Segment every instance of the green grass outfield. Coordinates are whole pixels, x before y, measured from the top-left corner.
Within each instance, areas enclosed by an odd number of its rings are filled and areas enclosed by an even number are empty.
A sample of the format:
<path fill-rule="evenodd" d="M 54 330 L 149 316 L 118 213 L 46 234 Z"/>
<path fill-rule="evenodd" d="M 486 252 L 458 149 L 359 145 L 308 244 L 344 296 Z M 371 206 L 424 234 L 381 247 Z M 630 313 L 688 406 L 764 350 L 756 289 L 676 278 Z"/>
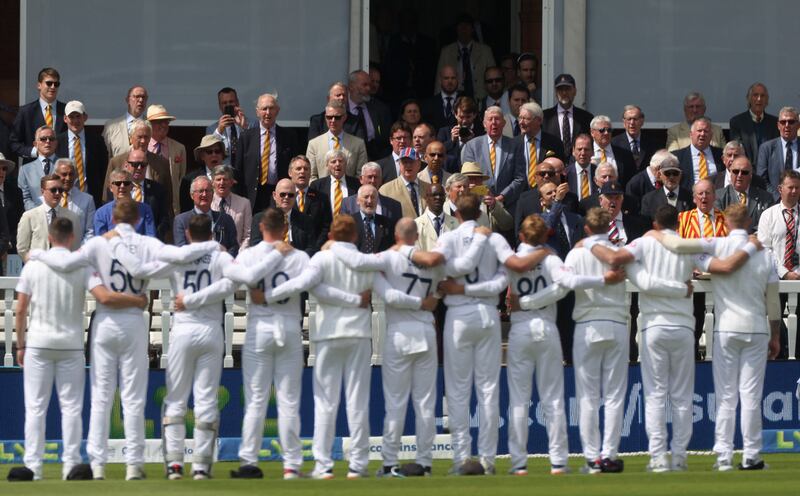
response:
<path fill-rule="evenodd" d="M 150 478 L 142 481 L 124 482 L 124 465 L 116 464 L 107 466 L 107 479 L 103 481 L 65 482 L 60 480 L 61 465 L 45 464 L 45 480 L 33 483 L 16 483 L 0 482 L 0 494 L 76 496 L 141 494 L 162 495 L 238 495 L 267 494 L 293 495 L 404 496 L 411 494 L 445 496 L 537 494 L 562 496 L 573 495 L 587 496 L 604 495 L 624 496 L 645 495 L 685 496 L 690 494 L 711 495 L 783 495 L 800 494 L 800 454 L 774 454 L 764 456 L 770 468 L 760 472 L 740 472 L 716 473 L 711 470 L 715 458 L 711 456 L 689 456 L 689 472 L 680 473 L 650 474 L 645 472 L 647 456 L 625 456 L 625 472 L 621 474 L 584 475 L 579 473 L 557 476 L 549 476 L 549 465 L 544 458 L 531 459 L 529 465 L 530 476 L 521 477 L 507 475 L 509 460 L 498 460 L 498 475 L 493 477 L 454 477 L 445 475 L 451 464 L 447 461 L 434 461 L 434 476 L 429 478 L 346 480 L 346 462 L 337 463 L 334 480 L 323 481 L 309 480 L 281 481 L 282 467 L 276 462 L 260 464 L 266 475 L 264 480 L 231 480 L 228 471 L 237 467 L 237 463 L 219 463 L 214 466 L 215 480 L 195 481 L 188 478 L 178 481 L 167 481 L 163 476 L 163 466 L 148 463 L 146 471 Z M 570 466 L 576 473 L 581 465 L 579 459 L 570 458 Z M 379 462 L 372 462 L 369 467 L 372 474 L 379 468 Z M 306 463 L 304 469 L 311 470 L 311 463 Z"/>

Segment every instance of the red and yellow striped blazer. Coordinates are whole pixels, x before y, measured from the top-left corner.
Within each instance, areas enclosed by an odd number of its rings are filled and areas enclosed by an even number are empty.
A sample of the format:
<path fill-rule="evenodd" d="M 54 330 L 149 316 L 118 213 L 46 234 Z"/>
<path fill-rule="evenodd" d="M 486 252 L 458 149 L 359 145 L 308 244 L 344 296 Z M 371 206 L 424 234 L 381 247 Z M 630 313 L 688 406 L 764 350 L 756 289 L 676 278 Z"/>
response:
<path fill-rule="evenodd" d="M 698 209 L 697 208 L 679 213 L 679 228 L 678 233 L 682 238 L 695 239 L 702 238 L 702 233 L 700 229 L 698 215 Z M 725 220 L 723 212 L 715 208 L 713 209 L 714 225 L 714 237 L 723 237 L 728 235 L 728 231 L 725 225 Z"/>

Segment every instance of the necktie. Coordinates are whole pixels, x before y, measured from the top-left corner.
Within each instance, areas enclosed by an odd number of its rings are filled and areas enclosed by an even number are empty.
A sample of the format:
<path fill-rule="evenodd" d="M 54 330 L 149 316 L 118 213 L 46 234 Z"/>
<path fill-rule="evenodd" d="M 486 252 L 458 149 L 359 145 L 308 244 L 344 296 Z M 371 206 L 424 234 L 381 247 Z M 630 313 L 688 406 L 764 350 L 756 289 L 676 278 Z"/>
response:
<path fill-rule="evenodd" d="M 700 151 L 699 156 L 698 164 L 699 174 L 699 179 L 706 179 L 708 176 L 708 167 L 706 158 L 704 153 Z"/>
<path fill-rule="evenodd" d="M 472 97 L 474 94 L 474 87 L 469 48 L 465 47 L 461 51 L 461 59 L 463 79 L 463 87 L 465 95 Z"/>
<path fill-rule="evenodd" d="M 298 209 L 299 211 L 304 213 L 305 208 L 304 199 L 304 195 L 302 190 L 298 190 L 297 195 L 297 203 Z"/>
<path fill-rule="evenodd" d="M 141 202 L 143 201 L 143 197 L 142 184 L 138 184 L 134 183 L 134 200 L 137 202 Z"/>
<path fill-rule="evenodd" d="M 788 143 L 787 142 L 786 147 L 785 170 L 791 170 L 794 168 L 794 164 L 792 147 L 792 143 Z"/>
<path fill-rule="evenodd" d="M 75 138 L 73 155 L 77 173 L 78 176 L 79 188 L 81 191 L 85 191 L 85 185 L 84 166 L 82 154 L 82 148 L 81 144 L 80 137 L 76 135 Z"/>
<path fill-rule="evenodd" d="M 707 238 L 714 237 L 714 230 L 713 221 L 710 214 L 703 214 L 704 218 L 703 234 L 703 238 Z"/>
<path fill-rule="evenodd" d="M 747 194 L 743 192 L 741 193 L 739 193 L 740 199 L 740 204 L 746 206 L 747 204 Z"/>
<path fill-rule="evenodd" d="M 5 206 L 4 190 L 0 189 L 0 206 L 6 207 Z"/>
<path fill-rule="evenodd" d="M 583 169 L 581 173 L 581 199 L 588 198 L 590 195 L 590 188 L 587 169 Z"/>
<path fill-rule="evenodd" d="M 260 183 L 262 186 L 267 184 L 268 180 L 270 157 L 270 148 L 271 146 L 269 129 L 265 130 L 261 160 Z"/>
<path fill-rule="evenodd" d="M 612 219 L 609 224 L 608 237 L 609 241 L 616 245 L 621 241 L 620 237 L 620 233 L 616 223 L 616 219 Z"/>
<path fill-rule="evenodd" d="M 601 154 L 601 162 L 607 162 L 607 157 L 605 149 L 602 149 L 600 150 Z"/>
<path fill-rule="evenodd" d="M 333 213 L 334 217 L 339 215 L 341 210 L 342 200 L 343 196 L 342 195 L 342 190 L 341 185 L 339 179 L 334 179 L 335 183 L 334 198 L 334 209 Z"/>
<path fill-rule="evenodd" d="M 235 124 L 230 127 L 230 148 L 229 152 L 231 165 L 235 163 L 236 150 L 238 146 L 238 134 L 237 127 Z"/>
<path fill-rule="evenodd" d="M 363 139 L 366 141 L 368 140 L 368 129 L 366 123 L 365 116 L 363 108 L 363 104 L 361 104 L 356 107 L 357 115 L 358 127 L 358 131 L 363 133 L 363 136 L 359 135 Z"/>
<path fill-rule="evenodd" d="M 445 115 L 446 119 L 450 119 L 452 115 L 452 97 L 448 96 L 447 98 L 446 96 Z"/>
<path fill-rule="evenodd" d="M 440 217 L 436 216 L 434 219 L 434 223 L 433 221 L 435 232 L 436 230 L 437 237 L 440 235 L 441 231 L 442 222 Z"/>
<path fill-rule="evenodd" d="M 162 145 L 160 142 L 156 142 L 155 147 L 155 154 L 161 156 L 162 156 L 162 152 L 161 154 L 162 149 Z"/>
<path fill-rule="evenodd" d="M 529 158 L 528 181 L 531 188 L 535 187 L 535 170 L 538 160 L 535 141 L 531 140 L 529 143 Z"/>
<path fill-rule="evenodd" d="M 673 191 L 668 191 L 666 197 L 670 200 L 674 200 L 676 196 L 676 193 Z"/>
<path fill-rule="evenodd" d="M 219 211 L 224 213 L 228 213 L 227 210 L 227 203 L 225 199 L 223 197 L 220 201 L 219 206 Z"/>
<path fill-rule="evenodd" d="M 521 131 L 520 129 L 519 122 L 517 119 L 514 123 L 513 128 L 513 136 L 519 136 Z"/>
<path fill-rule="evenodd" d="M 784 209 L 783 214 L 786 225 L 786 234 L 785 249 L 783 265 L 789 270 L 793 270 L 796 263 L 795 264 L 796 243 L 797 235 L 793 209 Z"/>
<path fill-rule="evenodd" d="M 408 183 L 407 186 L 412 205 L 414 209 L 415 216 L 419 216 L 419 209 L 418 198 L 415 186 L 415 183 Z"/>
<path fill-rule="evenodd" d="M 373 215 L 366 215 L 364 222 L 364 237 L 363 252 L 368 253 L 372 253 L 374 249 L 374 235 L 372 229 Z"/>
<path fill-rule="evenodd" d="M 638 139 L 634 139 L 631 144 L 631 150 L 634 157 L 635 163 L 636 161 L 637 169 L 641 164 L 641 157 L 640 152 L 639 141 Z"/>
<path fill-rule="evenodd" d="M 50 104 L 48 104 L 47 106 L 46 104 L 45 115 L 45 122 L 47 126 L 53 128 L 53 117 Z"/>
<path fill-rule="evenodd" d="M 561 218 L 556 220 L 556 233 L 558 241 L 558 246 L 559 256 L 563 258 L 569 251 L 571 247 L 567 233 L 562 221 Z"/>
<path fill-rule="evenodd" d="M 51 208 L 49 214 L 50 212 L 50 222 L 48 223 L 52 224 L 57 217 L 56 211 L 55 208 Z"/>
<path fill-rule="evenodd" d="M 496 161 L 496 146 L 494 141 L 491 141 L 490 144 L 490 154 L 489 152 L 490 163 L 492 175 L 493 176 L 495 175 Z"/>
<path fill-rule="evenodd" d="M 61 206 L 65 208 L 68 206 L 69 201 L 68 196 L 68 192 L 65 191 L 62 195 Z"/>
<path fill-rule="evenodd" d="M 46 158 L 44 160 L 43 158 L 44 170 L 44 175 L 49 175 L 50 173 L 50 159 Z"/>
<path fill-rule="evenodd" d="M 338 137 L 337 136 L 333 136 L 334 145 L 333 149 L 337 151 L 340 147 L 340 142 Z"/>
<path fill-rule="evenodd" d="M 289 243 L 290 222 L 290 215 L 286 215 L 285 222 L 287 227 L 284 236 L 284 242 Z"/>
<path fill-rule="evenodd" d="M 562 141 L 564 146 L 564 150 L 572 150 L 571 136 L 571 132 L 569 118 L 569 111 L 564 111 L 562 119 Z"/>

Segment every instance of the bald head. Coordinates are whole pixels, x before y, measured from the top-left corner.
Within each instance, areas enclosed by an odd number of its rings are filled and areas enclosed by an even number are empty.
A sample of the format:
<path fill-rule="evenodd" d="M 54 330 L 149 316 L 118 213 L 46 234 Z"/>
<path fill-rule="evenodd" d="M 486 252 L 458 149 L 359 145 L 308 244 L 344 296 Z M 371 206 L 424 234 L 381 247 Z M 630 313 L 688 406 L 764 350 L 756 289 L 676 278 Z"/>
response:
<path fill-rule="evenodd" d="M 416 223 L 413 219 L 406 217 L 399 219 L 395 226 L 395 239 L 398 244 L 401 244 L 413 246 L 418 238 L 418 232 Z"/>

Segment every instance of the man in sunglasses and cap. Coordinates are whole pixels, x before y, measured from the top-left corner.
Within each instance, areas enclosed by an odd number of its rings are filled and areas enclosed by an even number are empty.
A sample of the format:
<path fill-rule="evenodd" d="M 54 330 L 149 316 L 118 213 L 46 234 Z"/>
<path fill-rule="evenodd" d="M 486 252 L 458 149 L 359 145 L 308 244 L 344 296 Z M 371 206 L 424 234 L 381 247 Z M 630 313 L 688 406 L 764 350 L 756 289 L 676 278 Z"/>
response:
<path fill-rule="evenodd" d="M 679 213 L 693 208 L 692 195 L 689 189 L 681 187 L 682 173 L 677 159 L 672 153 L 663 148 L 655 153 L 651 161 L 659 164 L 659 169 L 657 181 L 660 186 L 642 197 L 641 204 L 641 214 L 653 220 L 656 211 L 660 206 L 668 204 L 676 208 Z"/>
<path fill-rule="evenodd" d="M 42 203 L 38 206 L 25 212 L 21 218 L 17 230 L 17 251 L 23 261 L 27 261 L 31 249 L 39 249 L 46 250 L 50 248 L 50 242 L 48 238 L 48 228 L 53 221 L 58 218 L 66 218 L 70 220 L 73 226 L 81 225 L 78 216 L 66 208 L 60 205 L 63 192 L 63 186 L 61 178 L 53 173 L 42 177 L 40 181 L 40 187 Z M 76 237 L 73 241 L 72 248 L 77 248 L 80 244 L 80 238 Z"/>

